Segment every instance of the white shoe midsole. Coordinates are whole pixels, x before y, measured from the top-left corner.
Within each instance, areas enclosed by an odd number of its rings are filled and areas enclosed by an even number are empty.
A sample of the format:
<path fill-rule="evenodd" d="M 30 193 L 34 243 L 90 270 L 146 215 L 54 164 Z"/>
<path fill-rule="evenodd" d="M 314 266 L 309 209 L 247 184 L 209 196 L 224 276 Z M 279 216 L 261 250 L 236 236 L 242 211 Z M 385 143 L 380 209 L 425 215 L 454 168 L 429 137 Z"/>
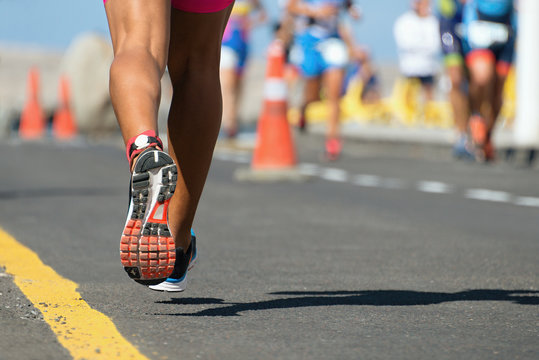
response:
<path fill-rule="evenodd" d="M 159 284 L 149 286 L 150 289 L 158 291 L 177 292 L 181 292 L 185 290 L 187 283 L 187 277 L 184 277 L 184 279 L 178 282 L 173 282 L 165 281 Z"/>

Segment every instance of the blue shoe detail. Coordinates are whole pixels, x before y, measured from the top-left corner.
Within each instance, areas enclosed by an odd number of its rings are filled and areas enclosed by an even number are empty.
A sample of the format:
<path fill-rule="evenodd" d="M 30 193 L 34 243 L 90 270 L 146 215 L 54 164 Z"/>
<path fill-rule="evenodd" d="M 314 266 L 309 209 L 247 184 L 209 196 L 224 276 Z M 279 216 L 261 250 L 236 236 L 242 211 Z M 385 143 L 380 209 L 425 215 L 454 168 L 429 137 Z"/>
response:
<path fill-rule="evenodd" d="M 185 273 L 181 278 L 177 279 L 171 278 L 167 278 L 166 281 L 170 283 L 178 283 L 182 281 L 186 278 L 187 273 Z"/>
<path fill-rule="evenodd" d="M 453 149 L 453 156 L 458 159 L 473 160 L 475 160 L 475 155 L 473 149 L 473 147 L 470 142 L 467 136 L 460 136 L 456 143 L 454 144 Z"/>
<path fill-rule="evenodd" d="M 197 258 L 196 237 L 191 229 L 191 243 L 186 253 L 184 253 L 182 248 L 176 248 L 176 261 L 174 265 L 174 270 L 170 276 L 164 281 L 156 285 L 148 286 L 152 290 L 158 291 L 179 292 L 184 291 L 187 283 L 187 273 L 195 264 Z"/>

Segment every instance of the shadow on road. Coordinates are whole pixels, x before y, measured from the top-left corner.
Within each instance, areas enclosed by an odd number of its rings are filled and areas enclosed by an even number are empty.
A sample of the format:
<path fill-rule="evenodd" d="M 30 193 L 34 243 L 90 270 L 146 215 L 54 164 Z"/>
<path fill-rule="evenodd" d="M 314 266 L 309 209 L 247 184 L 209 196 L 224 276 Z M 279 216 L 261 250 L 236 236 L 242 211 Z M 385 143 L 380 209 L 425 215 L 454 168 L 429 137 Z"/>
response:
<path fill-rule="evenodd" d="M 192 313 L 158 314 L 160 315 L 181 316 L 239 316 L 241 312 L 252 311 L 308 307 L 331 306 L 406 306 L 431 305 L 459 301 L 505 301 L 523 305 L 539 305 L 539 291 L 519 290 L 478 289 L 452 293 L 397 290 L 347 291 L 293 291 L 273 292 L 268 295 L 289 297 L 269 300 L 243 303 L 228 303 L 221 299 L 211 298 L 174 298 L 168 301 L 160 301 L 156 303 L 183 305 L 212 305 L 217 304 L 226 306 L 210 308 Z"/>
<path fill-rule="evenodd" d="M 6 190 L 0 191 L 0 200 L 9 200 L 27 198 L 63 197 L 92 196 L 109 196 L 123 194 L 125 189 L 111 188 L 91 188 L 87 187 L 75 188 L 68 188 L 63 187 L 59 188 L 30 189 L 20 190 Z"/>

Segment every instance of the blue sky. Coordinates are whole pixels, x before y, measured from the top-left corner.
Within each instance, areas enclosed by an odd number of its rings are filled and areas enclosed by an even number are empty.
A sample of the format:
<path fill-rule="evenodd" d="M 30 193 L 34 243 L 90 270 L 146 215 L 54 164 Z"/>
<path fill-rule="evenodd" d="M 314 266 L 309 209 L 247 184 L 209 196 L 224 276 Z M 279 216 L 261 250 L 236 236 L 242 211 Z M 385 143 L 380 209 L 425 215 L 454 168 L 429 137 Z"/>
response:
<path fill-rule="evenodd" d="M 0 43 L 4 44 L 21 46 L 35 46 L 63 50 L 67 48 L 74 37 L 84 32 L 93 31 L 108 35 L 108 27 L 103 7 L 102 0 L 0 0 Z M 375 59 L 385 62 L 397 61 L 392 34 L 392 25 L 397 16 L 406 10 L 409 5 L 409 0 L 358 0 L 364 12 L 364 17 L 358 24 L 354 25 L 354 30 L 357 40 L 369 47 Z M 268 26 L 257 29 L 253 34 L 253 54 L 260 56 L 269 39 L 270 30 Z M 262 0 L 272 18 L 277 14 L 276 0 Z"/>

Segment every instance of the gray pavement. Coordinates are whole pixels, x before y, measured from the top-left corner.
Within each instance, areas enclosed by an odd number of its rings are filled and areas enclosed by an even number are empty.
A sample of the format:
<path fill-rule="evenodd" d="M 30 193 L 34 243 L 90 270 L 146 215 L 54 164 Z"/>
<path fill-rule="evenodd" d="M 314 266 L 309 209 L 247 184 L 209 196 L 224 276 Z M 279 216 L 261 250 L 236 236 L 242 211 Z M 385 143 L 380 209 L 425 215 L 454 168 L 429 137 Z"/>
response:
<path fill-rule="evenodd" d="M 319 161 L 322 139 L 314 135 L 296 137 L 300 169 L 313 177 L 307 183 L 237 183 L 233 172 L 248 165 L 249 153 L 220 143 L 194 225 L 199 239 L 199 262 L 190 274 L 188 289 L 182 294 L 153 293 L 128 279 L 120 265 L 117 249 L 127 204 L 128 168 L 119 145 L 0 144 L 1 187 L 0 192 L 0 226 L 34 251 L 59 274 L 78 283 L 83 300 L 112 319 L 122 334 L 150 359 L 463 359 L 535 359 L 539 357 L 539 229 L 537 223 L 539 204 L 538 169 L 502 162 L 489 166 L 453 161 L 446 146 L 412 143 L 346 142 L 343 159 L 333 164 Z M 69 356 L 8 276 L 0 271 L 0 347 L 3 359 L 63 359 Z M 19 345 L 15 339 L 35 340 Z"/>

